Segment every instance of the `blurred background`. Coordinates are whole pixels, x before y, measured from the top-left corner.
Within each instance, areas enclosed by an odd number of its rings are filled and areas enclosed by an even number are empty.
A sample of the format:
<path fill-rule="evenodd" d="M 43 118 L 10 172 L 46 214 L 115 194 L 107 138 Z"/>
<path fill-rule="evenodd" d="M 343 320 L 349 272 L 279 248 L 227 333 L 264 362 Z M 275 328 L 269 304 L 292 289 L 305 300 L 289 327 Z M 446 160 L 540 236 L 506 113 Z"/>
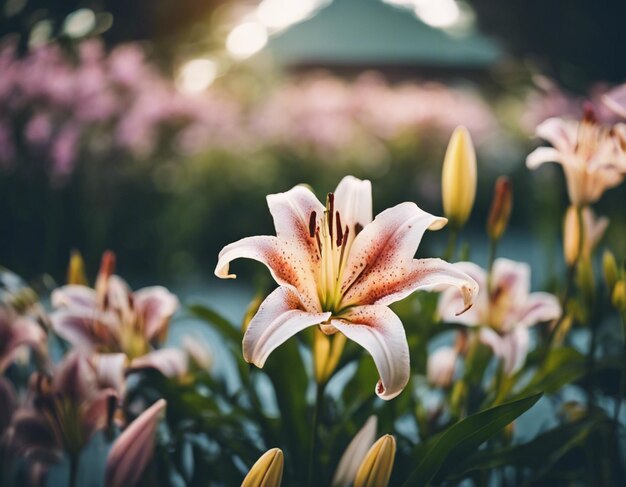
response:
<path fill-rule="evenodd" d="M 507 256 L 541 263 L 545 280 L 556 265 L 562 212 L 567 201 L 561 170 L 548 166 L 532 174 L 524 168 L 525 155 L 539 142 L 531 138 L 537 124 L 550 116 L 581 113 L 584 99 L 594 104 L 600 119 L 612 117 L 598 100 L 603 92 L 626 78 L 625 5 L 621 2 L 513 0 L 318 0 L 208 1 L 187 0 L 83 1 L 4 0 L 0 2 L 0 263 L 30 279 L 47 273 L 62 282 L 70 250 L 79 248 L 94 273 L 103 249 L 116 250 L 121 272 L 134 282 L 210 280 L 218 251 L 226 244 L 245 236 L 273 232 L 264 196 L 306 181 L 324 197 L 346 173 L 373 180 L 375 211 L 408 199 L 430 212 L 441 213 L 439 178 L 447 141 L 455 125 L 467 125 L 474 139 L 479 157 L 479 192 L 472 220 L 465 233 L 479 262 L 487 250 L 483 232 L 493 182 L 499 174 L 512 175 L 516 195 L 512 227 L 503 244 L 518 251 Z M 626 201 L 624 186 L 605 195 L 598 212 L 615 217 Z M 626 239 L 625 222 L 614 218 L 607 238 L 617 251 Z M 442 245 L 435 235 L 426 245 Z"/>

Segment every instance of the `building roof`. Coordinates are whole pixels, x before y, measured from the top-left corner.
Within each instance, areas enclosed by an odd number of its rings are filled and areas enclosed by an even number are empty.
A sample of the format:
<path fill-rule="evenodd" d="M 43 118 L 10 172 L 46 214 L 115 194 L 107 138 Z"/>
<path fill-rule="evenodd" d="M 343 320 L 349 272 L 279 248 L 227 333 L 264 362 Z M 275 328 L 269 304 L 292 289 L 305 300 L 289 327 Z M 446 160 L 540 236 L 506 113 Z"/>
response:
<path fill-rule="evenodd" d="M 443 30 L 431 27 L 420 20 L 410 10 L 385 3 L 381 0 L 333 0 L 329 5 L 321 9 L 317 14 L 273 37 L 268 44 L 268 49 L 279 64 L 288 65 L 369 66 L 375 67 L 396 66 L 425 66 L 441 68 L 464 68 L 479 69 L 491 67 L 501 56 L 502 51 L 496 42 L 480 34 L 474 33 L 465 36 L 453 35 Z"/>

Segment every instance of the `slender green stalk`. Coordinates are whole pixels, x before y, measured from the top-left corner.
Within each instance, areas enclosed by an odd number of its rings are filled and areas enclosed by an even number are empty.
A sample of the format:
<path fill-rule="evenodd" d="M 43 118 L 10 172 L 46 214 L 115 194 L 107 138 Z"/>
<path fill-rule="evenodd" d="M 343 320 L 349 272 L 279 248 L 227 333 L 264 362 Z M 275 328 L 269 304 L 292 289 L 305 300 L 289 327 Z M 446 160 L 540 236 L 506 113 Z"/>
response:
<path fill-rule="evenodd" d="M 77 477 L 79 465 L 79 458 L 78 454 L 69 454 L 69 480 L 68 487 L 77 487 Z"/>
<path fill-rule="evenodd" d="M 316 487 L 316 473 L 317 469 L 316 462 L 318 456 L 317 452 L 318 446 L 318 430 L 320 411 L 322 407 L 326 382 L 317 383 L 316 392 L 316 398 L 314 406 L 311 428 L 311 433 L 309 453 L 308 472 L 308 479 L 307 483 L 308 487 Z"/>
<path fill-rule="evenodd" d="M 624 393 L 626 389 L 626 313 L 620 313 L 621 317 L 621 322 L 622 336 L 624 351 L 624 356 L 622 359 L 621 375 L 620 380 L 618 396 L 616 398 L 614 413 L 613 418 L 615 423 L 619 422 L 619 418 L 622 404 L 624 397 Z"/>
<path fill-rule="evenodd" d="M 449 235 L 448 244 L 443 256 L 444 260 L 449 261 L 453 260 L 455 256 L 457 248 L 458 240 L 459 229 L 455 226 L 451 226 L 449 231 Z"/>

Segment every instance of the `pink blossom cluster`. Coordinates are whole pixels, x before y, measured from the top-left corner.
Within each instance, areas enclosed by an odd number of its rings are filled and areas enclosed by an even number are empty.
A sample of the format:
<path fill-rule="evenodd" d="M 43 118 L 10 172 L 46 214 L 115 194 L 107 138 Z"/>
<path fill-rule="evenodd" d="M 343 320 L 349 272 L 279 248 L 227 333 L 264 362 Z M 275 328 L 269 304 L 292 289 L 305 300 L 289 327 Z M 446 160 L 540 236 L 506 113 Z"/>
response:
<path fill-rule="evenodd" d="M 372 72 L 364 73 L 354 81 L 344 80 L 323 71 L 286 82 L 251 111 L 250 122 L 251 132 L 269 144 L 286 146 L 294 150 L 313 150 L 320 156 L 330 156 L 349 147 L 366 146 L 367 152 L 380 146 L 382 142 L 392 142 L 405 135 L 415 137 L 424 131 L 440 133 L 445 139 L 458 124 L 466 125 L 478 141 L 498 126 L 493 112 L 477 93 L 467 90 L 451 88 L 441 83 L 433 82 L 423 83 L 407 82 L 392 86 L 379 74 Z"/>
<path fill-rule="evenodd" d="M 0 51 L 0 165 L 11 166 L 25 151 L 28 157 L 45 160 L 51 175 L 61 178 L 71 173 L 79 159 L 103 155 L 109 157 L 117 151 L 135 158 L 148 158 L 162 147 L 162 142 L 172 136 L 174 140 L 197 141 L 199 132 L 203 146 L 221 144 L 232 140 L 232 130 L 239 106 L 212 92 L 196 97 L 180 94 L 172 82 L 147 61 L 144 49 L 138 44 L 121 45 L 108 52 L 100 41 L 94 39 L 78 44 L 75 56 L 71 56 L 54 43 L 39 47 L 20 57 L 13 43 L 6 43 Z"/>

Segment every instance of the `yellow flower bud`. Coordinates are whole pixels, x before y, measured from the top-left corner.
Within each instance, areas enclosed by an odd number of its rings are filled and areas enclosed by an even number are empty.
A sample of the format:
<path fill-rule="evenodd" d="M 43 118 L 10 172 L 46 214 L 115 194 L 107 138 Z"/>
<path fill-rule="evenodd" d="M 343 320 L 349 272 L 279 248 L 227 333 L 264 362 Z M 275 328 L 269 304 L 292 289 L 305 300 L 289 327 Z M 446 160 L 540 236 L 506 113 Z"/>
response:
<path fill-rule="evenodd" d="M 564 220 L 563 241 L 565 262 L 570 266 L 574 265 L 578 258 L 580 250 L 581 229 L 580 226 L 580 217 L 578 208 L 572 205 L 567 209 Z"/>
<path fill-rule="evenodd" d="M 254 297 L 248 306 L 242 321 L 242 333 L 245 333 L 251 320 L 256 314 L 260 306 L 264 299 L 265 299 L 263 295 L 259 294 Z"/>
<path fill-rule="evenodd" d="M 619 273 L 615 257 L 610 250 L 605 250 L 603 257 L 603 266 L 604 276 L 609 290 L 612 291 L 617 282 L 619 278 Z"/>
<path fill-rule="evenodd" d="M 618 310 L 622 312 L 626 311 L 626 280 L 619 280 L 615 285 L 613 289 L 612 296 L 612 303 L 614 307 Z"/>
<path fill-rule="evenodd" d="M 315 329 L 313 352 L 314 356 L 314 368 L 315 378 L 317 383 L 324 383 L 331 377 L 341 357 L 346 341 L 346 337 L 341 333 L 336 333 L 331 336 L 327 336 L 318 328 Z"/>
<path fill-rule="evenodd" d="M 512 208 L 512 185 L 510 179 L 504 176 L 500 176 L 497 180 L 494 187 L 494 193 L 487 225 L 487 230 L 489 237 L 493 240 L 499 240 L 505 232 L 510 216 Z"/>
<path fill-rule="evenodd" d="M 390 435 L 384 435 L 372 446 L 358 469 L 353 487 L 387 487 L 391 476 L 395 457 L 396 447 L 396 442 L 394 437 Z"/>
<path fill-rule="evenodd" d="M 89 285 L 86 277 L 84 261 L 79 251 L 73 250 L 71 254 L 67 272 L 67 284 L 74 285 Z"/>
<path fill-rule="evenodd" d="M 240 487 L 279 487 L 281 483 L 283 471 L 284 459 L 282 450 L 277 448 L 273 448 L 262 455 L 252 467 Z"/>
<path fill-rule="evenodd" d="M 461 227 L 466 222 L 471 212 L 475 198 L 477 177 L 476 155 L 472 140 L 468 130 L 461 126 L 456 128 L 451 137 L 445 156 L 442 173 L 442 193 L 444 213 L 454 227 Z"/>

